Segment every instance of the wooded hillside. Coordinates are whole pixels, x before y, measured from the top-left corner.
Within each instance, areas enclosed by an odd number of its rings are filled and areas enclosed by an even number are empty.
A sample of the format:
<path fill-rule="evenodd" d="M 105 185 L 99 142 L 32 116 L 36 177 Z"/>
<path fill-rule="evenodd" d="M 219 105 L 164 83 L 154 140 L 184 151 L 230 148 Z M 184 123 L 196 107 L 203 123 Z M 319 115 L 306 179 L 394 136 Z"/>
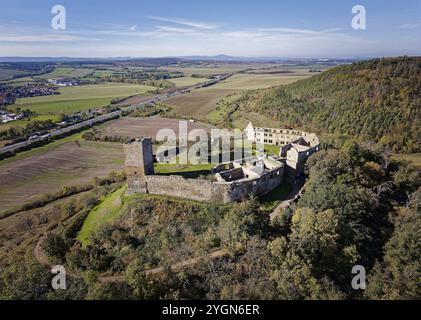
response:
<path fill-rule="evenodd" d="M 325 133 L 345 135 L 358 138 L 363 141 L 370 141 L 390 146 L 395 152 L 402 152 L 406 153 L 417 152 L 421 151 L 421 122 L 420 117 L 421 95 L 421 57 L 402 57 L 365 61 L 335 68 L 313 77 L 293 84 L 262 90 L 249 91 L 238 101 L 236 110 L 242 112 L 253 112 L 263 114 L 269 117 L 273 120 L 280 121 L 282 125 L 294 128 L 300 127 Z"/>

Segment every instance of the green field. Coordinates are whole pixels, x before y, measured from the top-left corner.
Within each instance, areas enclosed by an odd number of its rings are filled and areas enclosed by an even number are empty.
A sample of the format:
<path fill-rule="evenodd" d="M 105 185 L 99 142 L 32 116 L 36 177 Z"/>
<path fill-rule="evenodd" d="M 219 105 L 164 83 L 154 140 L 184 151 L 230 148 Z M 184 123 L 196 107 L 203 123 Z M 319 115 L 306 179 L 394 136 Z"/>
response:
<path fill-rule="evenodd" d="M 50 119 L 51 120 L 56 121 L 60 120 L 58 115 L 35 115 L 37 116 L 32 116 L 32 117 L 6 123 L 0 123 L 0 131 L 3 131 L 13 127 L 25 127 L 31 121 L 42 121 Z"/>
<path fill-rule="evenodd" d="M 179 66 L 170 66 L 160 67 L 159 69 L 163 70 L 167 70 L 171 72 L 182 72 L 185 76 L 198 75 L 207 76 L 219 74 L 225 74 L 234 72 L 248 69 L 253 66 L 245 64 L 231 64 L 215 63 L 217 64 L 212 64 L 192 66 L 185 66 L 187 67 Z"/>
<path fill-rule="evenodd" d="M 226 80 L 219 83 L 211 88 L 218 89 L 250 90 L 257 89 L 268 88 L 274 86 L 287 84 L 292 83 L 296 81 L 308 78 L 310 75 L 302 74 L 304 73 L 296 74 L 292 73 L 288 74 L 242 74 L 236 74 Z"/>
<path fill-rule="evenodd" d="M 34 79 L 51 79 L 63 77 L 66 78 L 74 78 L 83 77 L 90 74 L 94 71 L 94 69 L 84 68 L 77 68 L 61 67 L 57 67 L 59 68 L 55 68 L 52 72 L 48 73 L 38 76 L 34 77 Z"/>
<path fill-rule="evenodd" d="M 155 89 L 154 87 L 133 84 L 111 83 L 106 83 L 98 85 L 88 85 L 60 88 L 60 95 L 43 96 L 19 99 L 14 106 L 29 109 L 41 115 L 56 115 L 62 113 L 72 113 L 86 110 L 97 107 L 102 107 L 110 104 L 113 99 L 126 97 L 134 95 L 139 95 Z"/>
<path fill-rule="evenodd" d="M 32 78 L 33 77 L 22 77 L 16 79 L 4 81 L 0 81 L 0 84 L 2 84 L 14 87 L 19 86 L 25 85 L 34 81 Z"/>
<path fill-rule="evenodd" d="M 113 70 L 95 70 L 93 74 L 94 77 L 111 76 L 115 73 L 114 72 Z"/>
<path fill-rule="evenodd" d="M 84 247 L 89 243 L 89 236 L 103 225 L 111 222 L 118 216 L 121 211 L 122 201 L 122 197 L 125 191 L 125 188 L 121 188 L 103 198 L 101 203 L 94 208 L 89 214 L 85 220 L 81 229 L 77 237 Z"/>
<path fill-rule="evenodd" d="M 204 82 L 208 81 L 208 79 L 206 78 L 202 78 L 186 77 L 182 77 L 180 78 L 175 78 L 168 80 L 171 82 L 175 84 L 177 88 L 178 87 L 182 87 L 191 86 Z"/>
<path fill-rule="evenodd" d="M 265 147 L 265 152 L 270 155 L 279 155 L 280 151 L 280 146 L 270 145 L 265 144 L 264 149 Z"/>
<path fill-rule="evenodd" d="M 186 178 L 197 178 L 202 175 L 206 175 L 210 174 L 212 169 L 214 168 L 215 164 L 188 164 L 184 165 L 176 164 L 163 164 L 157 163 L 154 167 L 156 174 L 161 175 L 180 175 Z"/>

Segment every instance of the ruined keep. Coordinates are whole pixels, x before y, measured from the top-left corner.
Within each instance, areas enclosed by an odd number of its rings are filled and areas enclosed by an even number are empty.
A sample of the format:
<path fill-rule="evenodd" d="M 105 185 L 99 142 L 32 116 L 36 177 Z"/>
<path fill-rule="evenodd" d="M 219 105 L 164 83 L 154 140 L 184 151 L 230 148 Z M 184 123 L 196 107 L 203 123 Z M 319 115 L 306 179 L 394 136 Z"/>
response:
<path fill-rule="evenodd" d="M 125 172 L 127 177 L 130 193 L 147 193 L 146 180 L 146 176 L 154 174 L 154 170 L 152 146 L 152 140 L 149 138 L 145 138 L 143 139 L 134 139 L 125 144 L 124 143 L 125 161 Z"/>
<path fill-rule="evenodd" d="M 142 139 L 134 139 L 128 142 L 124 146 L 125 154 L 126 158 L 125 163 L 125 170 L 127 177 L 128 185 L 127 194 L 146 193 L 172 196 L 201 201 L 216 203 L 228 203 L 241 201 L 251 195 L 261 196 L 266 194 L 280 186 L 283 180 L 284 170 L 284 164 L 272 158 L 268 158 L 263 156 L 246 158 L 238 160 L 216 166 L 213 171 L 216 181 L 212 181 L 199 179 L 187 179 L 181 176 L 174 175 L 170 176 L 154 175 L 153 163 L 152 142 L 150 138 L 144 138 Z"/>

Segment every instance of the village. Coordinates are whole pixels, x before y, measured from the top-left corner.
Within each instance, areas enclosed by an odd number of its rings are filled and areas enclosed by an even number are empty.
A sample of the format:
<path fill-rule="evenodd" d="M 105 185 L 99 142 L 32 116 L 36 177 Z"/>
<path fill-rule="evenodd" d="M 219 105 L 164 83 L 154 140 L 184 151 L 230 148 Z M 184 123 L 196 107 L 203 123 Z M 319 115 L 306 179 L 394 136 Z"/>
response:
<path fill-rule="evenodd" d="M 48 86 L 36 84 L 29 84 L 29 83 L 22 86 L 10 87 L 11 86 L 0 85 L 0 106 L 4 106 L 11 105 L 15 103 L 17 99 L 22 98 L 34 97 L 41 96 L 54 95 L 59 94 L 56 87 L 52 86 Z"/>

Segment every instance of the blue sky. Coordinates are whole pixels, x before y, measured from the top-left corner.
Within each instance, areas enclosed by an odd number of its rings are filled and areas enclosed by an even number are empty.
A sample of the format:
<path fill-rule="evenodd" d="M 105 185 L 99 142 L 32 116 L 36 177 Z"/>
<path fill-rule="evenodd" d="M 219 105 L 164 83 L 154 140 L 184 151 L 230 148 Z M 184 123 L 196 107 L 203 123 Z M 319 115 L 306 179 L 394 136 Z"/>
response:
<path fill-rule="evenodd" d="M 237 56 L 272 57 L 337 57 L 341 58 L 406 55 L 421 55 L 421 0 L 369 0 L 363 1 L 335 0 L 297 0 L 293 1 L 285 0 L 227 0 L 223 1 L 157 0 L 152 1 L 132 0 L 101 1 L 97 0 L 2 0 L 0 8 L 0 56 L 44 56 L 93 57 L 145 57 L 224 54 Z M 359 4 L 367 9 L 367 30 L 355 30 L 351 27 L 352 7 Z M 55 30 L 51 29 L 52 7 L 61 3 L 66 9 L 66 30 Z"/>

